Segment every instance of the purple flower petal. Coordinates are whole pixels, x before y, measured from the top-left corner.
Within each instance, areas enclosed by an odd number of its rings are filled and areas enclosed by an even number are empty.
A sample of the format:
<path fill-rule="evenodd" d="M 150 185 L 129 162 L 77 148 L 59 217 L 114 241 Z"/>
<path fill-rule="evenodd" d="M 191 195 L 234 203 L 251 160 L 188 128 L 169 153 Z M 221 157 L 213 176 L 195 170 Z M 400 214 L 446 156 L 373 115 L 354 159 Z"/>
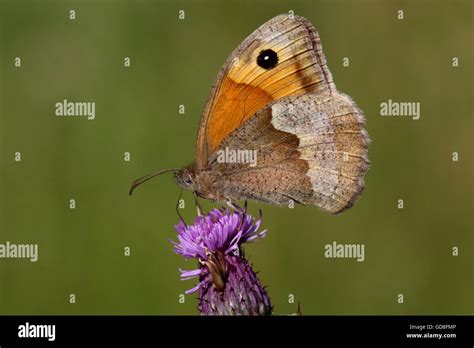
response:
<path fill-rule="evenodd" d="M 241 245 L 246 242 L 252 242 L 265 236 L 266 230 L 258 232 L 261 224 L 261 218 L 255 219 L 246 212 L 237 212 L 226 209 L 214 209 L 204 216 L 200 216 L 196 217 L 194 224 L 187 226 L 181 221 L 174 227 L 178 233 L 178 241 L 172 241 L 174 252 L 188 258 L 194 258 L 203 262 L 208 261 L 209 254 L 213 254 L 219 251 L 226 255 L 233 255 L 240 254 Z M 194 270 L 180 270 L 182 279 L 184 280 L 199 276 L 202 281 L 195 287 L 187 291 L 192 292 L 197 291 L 205 281 L 201 279 L 208 277 L 209 273 L 208 268 L 204 267 Z"/>

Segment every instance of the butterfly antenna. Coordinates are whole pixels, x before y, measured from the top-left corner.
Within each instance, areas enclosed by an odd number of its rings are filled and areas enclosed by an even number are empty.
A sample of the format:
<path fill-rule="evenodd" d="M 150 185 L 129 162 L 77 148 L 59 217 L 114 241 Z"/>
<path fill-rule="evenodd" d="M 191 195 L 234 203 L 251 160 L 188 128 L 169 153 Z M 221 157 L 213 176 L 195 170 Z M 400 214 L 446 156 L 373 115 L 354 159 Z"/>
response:
<path fill-rule="evenodd" d="M 143 183 L 155 177 L 164 173 L 171 172 L 176 172 L 180 170 L 181 169 L 175 168 L 170 168 L 172 169 L 161 170 L 144 176 L 139 178 L 134 181 L 133 182 L 129 191 L 129 195 L 131 195 L 136 187 L 137 187 Z"/>

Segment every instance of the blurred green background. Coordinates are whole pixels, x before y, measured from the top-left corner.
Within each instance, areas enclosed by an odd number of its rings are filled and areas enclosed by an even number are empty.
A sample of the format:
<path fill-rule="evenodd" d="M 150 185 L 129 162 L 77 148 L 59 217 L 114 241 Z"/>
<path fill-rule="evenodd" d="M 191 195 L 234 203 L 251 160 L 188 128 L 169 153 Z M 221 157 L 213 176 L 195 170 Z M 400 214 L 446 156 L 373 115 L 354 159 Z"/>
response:
<path fill-rule="evenodd" d="M 473 312 L 473 103 L 473 1 L 467 1 L 126 1 L 55 1 L 1 1 L 0 36 L 1 117 L 0 122 L 0 243 L 39 243 L 39 260 L 0 259 L 0 314 L 197 314 L 195 295 L 186 296 L 185 303 L 179 303 L 179 295 L 196 284 L 193 280 L 180 281 L 178 267 L 193 269 L 194 263 L 174 254 L 169 240 L 176 236 L 173 226 L 179 221 L 174 209 L 180 192 L 168 174 L 140 187 L 131 198 L 127 193 L 131 181 L 155 169 L 184 166 L 193 160 L 196 129 L 210 86 L 223 62 L 248 34 L 273 16 L 290 10 L 309 19 L 319 31 L 329 67 L 339 90 L 351 95 L 367 116 L 367 129 L 373 141 L 368 152 L 372 165 L 366 177 L 366 190 L 352 209 L 334 217 L 312 207 L 281 208 L 250 202 L 252 213 L 262 208 L 267 238 L 244 248 L 271 297 L 277 314 L 295 313 L 298 300 L 303 314 L 469 314 Z M 387 100 L 421 102 L 421 119 L 380 117 L 380 103 Z M 96 102 L 96 119 L 55 117 L 55 103 L 63 100 Z M 324 258 L 324 246 L 331 242 L 365 244 L 365 261 Z M 190 222 L 196 212 L 191 193 L 186 192 L 183 216 Z M 124 57 L 131 57 L 131 68 L 123 67 Z M 14 67 L 14 57 L 21 57 L 22 67 Z M 22 162 L 14 162 L 14 152 L 21 152 Z M 452 57 L 459 57 L 459 68 L 452 67 Z M 76 210 L 69 209 L 69 199 L 76 199 Z M 397 20 L 397 10 L 404 10 L 404 20 Z M 178 20 L 178 10 L 185 10 L 185 20 Z M 185 104 L 185 116 L 178 113 L 178 105 Z M 452 152 L 459 152 L 459 162 L 452 162 Z M 404 209 L 397 209 L 397 199 L 404 199 Z M 459 247 L 459 257 L 452 256 L 453 245 Z M 69 20 L 70 9 L 76 10 L 76 20 Z M 76 294 L 76 304 L 69 304 L 70 293 Z M 350 59 L 350 67 L 343 67 L 343 56 Z M 124 161 L 124 152 L 131 152 L 131 162 Z M 397 303 L 397 294 L 404 294 L 404 304 Z M 131 256 L 123 256 L 126 246 L 131 247 Z M 289 303 L 289 294 L 295 295 L 295 303 Z M 215 205 L 205 202 L 207 209 Z"/>

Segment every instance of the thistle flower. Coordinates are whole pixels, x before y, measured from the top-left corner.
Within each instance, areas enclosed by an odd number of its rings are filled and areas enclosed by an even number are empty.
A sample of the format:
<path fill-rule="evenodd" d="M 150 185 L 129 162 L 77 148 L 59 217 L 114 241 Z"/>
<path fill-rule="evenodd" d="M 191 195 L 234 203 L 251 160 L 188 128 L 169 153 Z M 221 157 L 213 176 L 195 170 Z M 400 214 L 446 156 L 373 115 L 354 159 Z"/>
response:
<path fill-rule="evenodd" d="M 259 232 L 261 217 L 257 220 L 245 211 L 231 211 L 227 209 L 214 209 L 205 215 L 196 217 L 194 224 L 187 226 L 182 220 L 175 227 L 178 233 L 178 241 L 174 243 L 174 251 L 188 259 L 193 258 L 198 260 L 198 268 L 193 270 L 180 270 L 182 280 L 198 277 L 199 281 L 197 285 L 185 292 L 189 294 L 199 291 L 199 304 L 198 308 L 201 315 L 271 315 L 272 308 L 269 297 L 253 270 L 243 255 L 242 244 L 248 242 L 252 242 L 265 236 L 266 230 Z"/>

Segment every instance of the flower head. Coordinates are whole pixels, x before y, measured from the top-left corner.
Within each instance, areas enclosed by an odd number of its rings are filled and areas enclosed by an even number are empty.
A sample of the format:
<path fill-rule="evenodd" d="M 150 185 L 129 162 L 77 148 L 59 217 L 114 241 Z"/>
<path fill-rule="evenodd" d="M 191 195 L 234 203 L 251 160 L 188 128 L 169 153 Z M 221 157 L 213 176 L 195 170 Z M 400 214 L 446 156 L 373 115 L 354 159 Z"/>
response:
<path fill-rule="evenodd" d="M 205 215 L 196 217 L 194 224 L 189 226 L 182 221 L 175 227 L 178 233 L 178 241 L 173 243 L 175 252 L 187 258 L 194 258 L 198 260 L 198 268 L 193 270 L 180 270 L 182 280 L 199 277 L 199 283 L 193 288 L 187 291 L 188 294 L 200 290 L 200 303 L 199 307 L 201 314 L 271 314 L 271 306 L 268 296 L 248 263 L 243 256 L 241 247 L 243 243 L 254 241 L 265 236 L 266 230 L 260 232 L 261 217 L 257 220 L 245 211 L 231 211 L 227 209 L 214 209 Z"/>

